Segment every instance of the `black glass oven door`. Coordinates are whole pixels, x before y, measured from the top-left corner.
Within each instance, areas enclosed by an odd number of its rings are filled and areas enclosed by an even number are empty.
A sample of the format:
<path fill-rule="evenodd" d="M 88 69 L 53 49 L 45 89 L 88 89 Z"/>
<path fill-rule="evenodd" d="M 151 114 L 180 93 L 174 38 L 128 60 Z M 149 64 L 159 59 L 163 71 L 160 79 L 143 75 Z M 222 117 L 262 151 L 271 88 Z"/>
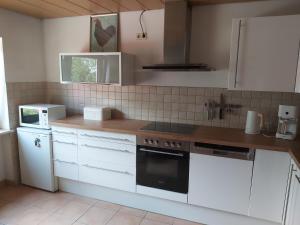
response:
<path fill-rule="evenodd" d="M 189 152 L 169 150 L 157 148 L 142 146 L 138 146 L 137 157 L 137 184 L 140 185 L 181 193 L 188 193 L 189 164 Z"/>

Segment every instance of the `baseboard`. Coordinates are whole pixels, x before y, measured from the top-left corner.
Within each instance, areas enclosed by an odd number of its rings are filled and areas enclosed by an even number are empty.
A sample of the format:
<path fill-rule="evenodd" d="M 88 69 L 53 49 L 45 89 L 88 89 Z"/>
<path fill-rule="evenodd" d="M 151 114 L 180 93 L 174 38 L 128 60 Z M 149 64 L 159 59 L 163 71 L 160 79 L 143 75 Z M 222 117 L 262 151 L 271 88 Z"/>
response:
<path fill-rule="evenodd" d="M 2 187 L 6 185 L 6 181 L 4 180 L 2 181 L 0 181 L 0 187 Z"/>
<path fill-rule="evenodd" d="M 140 194 L 127 192 L 79 182 L 65 179 L 59 179 L 59 190 L 72 193 L 113 203 L 144 210 L 165 215 L 183 219 L 209 225 L 279 225 L 279 224 L 257 219 L 250 217 L 225 212 L 191 205 L 173 201 L 162 199 Z"/>
<path fill-rule="evenodd" d="M 0 187 L 6 186 L 7 185 L 12 186 L 16 186 L 21 185 L 17 182 L 8 180 L 2 180 L 4 181 L 0 181 Z"/>

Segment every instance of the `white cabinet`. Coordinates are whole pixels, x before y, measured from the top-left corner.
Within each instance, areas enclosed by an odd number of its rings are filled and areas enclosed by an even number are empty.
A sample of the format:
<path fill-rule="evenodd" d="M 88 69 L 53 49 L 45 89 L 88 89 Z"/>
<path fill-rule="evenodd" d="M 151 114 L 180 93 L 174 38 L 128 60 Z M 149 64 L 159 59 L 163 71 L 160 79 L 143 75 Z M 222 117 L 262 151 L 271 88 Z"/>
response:
<path fill-rule="evenodd" d="M 136 188 L 136 136 L 132 135 L 88 130 L 78 130 L 78 161 L 80 165 L 79 168 L 79 181 L 107 187 L 131 192 L 135 192 Z"/>
<path fill-rule="evenodd" d="M 246 216 L 248 212 L 251 182 L 253 165 L 253 161 L 242 160 L 191 153 L 190 156 L 190 169 L 189 186 L 188 203 L 195 205 L 242 214 Z"/>
<path fill-rule="evenodd" d="M 51 128 L 53 136 L 54 135 L 67 135 L 71 137 L 77 138 L 77 130 L 72 128 L 61 127 L 57 126 L 52 126 Z"/>
<path fill-rule="evenodd" d="M 293 162 L 292 169 L 291 182 L 289 196 L 288 204 L 287 209 L 286 217 L 286 221 L 285 225 L 299 225 L 300 223 L 300 175 L 300 168 L 296 167 L 298 166 Z"/>
<path fill-rule="evenodd" d="M 88 130 L 79 130 L 78 132 L 79 138 L 94 140 L 99 141 L 104 141 L 116 143 L 125 144 L 136 145 L 136 136 L 134 135 L 124 134 L 109 132 L 96 131 Z"/>
<path fill-rule="evenodd" d="M 54 173 L 55 176 L 74 180 L 78 180 L 78 149 L 77 130 L 75 129 L 60 127 L 52 127 L 52 131 L 53 137 L 52 136 L 53 148 Z"/>
<path fill-rule="evenodd" d="M 102 186 L 121 190 L 131 192 L 135 192 L 136 188 L 136 171 L 134 165 L 128 166 L 110 163 L 100 162 L 96 166 L 92 166 L 89 164 L 80 165 L 79 170 L 79 180 L 83 182 Z"/>
<path fill-rule="evenodd" d="M 229 81 L 228 88 L 232 90 L 272 91 L 289 92 L 300 91 L 300 78 L 298 77 L 296 86 L 296 79 L 298 67 L 300 40 L 300 15 L 292 15 L 290 16 L 262 17 L 238 19 L 233 20 L 232 36 L 229 69 Z"/>
<path fill-rule="evenodd" d="M 56 126 L 52 128 L 53 138 L 54 172 L 55 176 L 79 181 L 102 186 L 131 192 L 135 192 L 136 188 L 136 136 L 132 135 L 98 131 L 68 128 Z"/>
<path fill-rule="evenodd" d="M 53 156 L 54 160 L 61 160 L 61 161 L 77 163 L 77 138 L 75 138 L 71 136 L 63 135 L 59 135 L 53 134 Z"/>
<path fill-rule="evenodd" d="M 136 161 L 136 145 L 128 145 L 110 142 L 90 140 L 86 139 L 79 139 L 78 158 L 80 164 L 85 164 L 96 165 L 100 162 L 107 162 L 125 165 L 135 165 Z"/>
<path fill-rule="evenodd" d="M 88 83 L 114 84 L 117 85 L 129 85 L 134 83 L 134 57 L 131 55 L 119 52 L 101 52 L 97 53 L 60 53 L 60 66 L 61 82 Z"/>
<path fill-rule="evenodd" d="M 283 223 L 283 217 L 288 183 L 290 166 L 290 157 L 288 153 L 284 152 L 279 152 L 263 150 L 258 149 L 256 152 L 254 164 L 252 185 L 250 202 L 249 215 L 250 216 L 275 222 L 279 223 Z"/>
<path fill-rule="evenodd" d="M 78 169 L 78 164 L 74 162 L 69 162 L 63 161 L 56 159 L 54 161 L 54 174 L 55 176 L 64 178 L 74 180 L 78 180 L 78 173 L 79 167 Z"/>

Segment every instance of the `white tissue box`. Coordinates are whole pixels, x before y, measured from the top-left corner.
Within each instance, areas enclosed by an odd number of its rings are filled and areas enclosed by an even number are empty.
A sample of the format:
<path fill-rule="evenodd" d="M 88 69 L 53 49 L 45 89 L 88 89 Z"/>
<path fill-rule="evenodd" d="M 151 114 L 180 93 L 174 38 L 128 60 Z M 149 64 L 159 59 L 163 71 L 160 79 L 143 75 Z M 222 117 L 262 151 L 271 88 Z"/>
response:
<path fill-rule="evenodd" d="M 100 121 L 107 120 L 111 119 L 111 109 L 107 107 L 84 107 L 84 119 L 87 120 L 93 120 Z"/>

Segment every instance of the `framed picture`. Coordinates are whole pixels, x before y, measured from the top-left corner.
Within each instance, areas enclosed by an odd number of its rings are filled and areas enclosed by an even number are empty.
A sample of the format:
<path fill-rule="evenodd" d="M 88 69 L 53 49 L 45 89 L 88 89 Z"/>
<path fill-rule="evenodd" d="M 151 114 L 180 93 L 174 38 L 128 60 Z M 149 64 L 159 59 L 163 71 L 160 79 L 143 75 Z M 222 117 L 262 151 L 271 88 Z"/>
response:
<path fill-rule="evenodd" d="M 91 16 L 90 25 L 90 51 L 93 52 L 114 52 L 118 51 L 118 14 L 103 14 L 105 15 L 101 15 Z"/>

